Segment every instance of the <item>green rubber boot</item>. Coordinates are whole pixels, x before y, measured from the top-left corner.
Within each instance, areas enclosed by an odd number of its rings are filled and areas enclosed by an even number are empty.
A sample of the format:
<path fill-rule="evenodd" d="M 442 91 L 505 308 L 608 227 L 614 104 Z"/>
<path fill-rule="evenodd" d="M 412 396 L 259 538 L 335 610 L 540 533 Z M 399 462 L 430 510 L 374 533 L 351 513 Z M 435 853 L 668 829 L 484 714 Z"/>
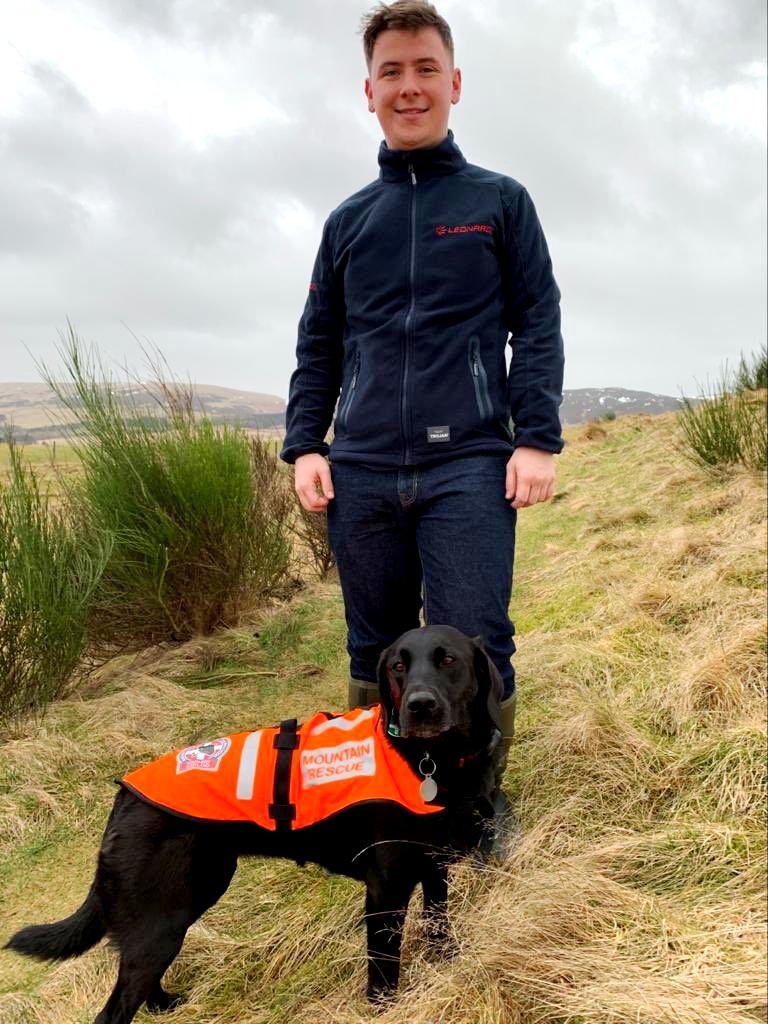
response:
<path fill-rule="evenodd" d="M 479 858 L 483 864 L 490 861 L 501 862 L 506 858 L 511 850 L 517 828 L 517 823 L 510 803 L 502 787 L 503 776 L 507 765 L 508 755 L 514 735 L 516 700 L 516 693 L 501 702 L 501 724 L 502 738 L 494 754 L 494 767 L 496 786 L 492 799 L 494 816 L 487 829 L 479 847 Z"/>
<path fill-rule="evenodd" d="M 350 710 L 359 707 L 368 707 L 373 704 L 379 703 L 379 691 L 378 684 L 372 682 L 351 678 L 350 677 L 348 689 L 348 706 Z"/>
<path fill-rule="evenodd" d="M 502 738 L 496 753 L 495 769 L 497 786 L 500 788 L 508 758 L 508 754 L 514 737 L 516 702 L 516 691 L 511 696 L 501 702 L 501 724 Z"/>

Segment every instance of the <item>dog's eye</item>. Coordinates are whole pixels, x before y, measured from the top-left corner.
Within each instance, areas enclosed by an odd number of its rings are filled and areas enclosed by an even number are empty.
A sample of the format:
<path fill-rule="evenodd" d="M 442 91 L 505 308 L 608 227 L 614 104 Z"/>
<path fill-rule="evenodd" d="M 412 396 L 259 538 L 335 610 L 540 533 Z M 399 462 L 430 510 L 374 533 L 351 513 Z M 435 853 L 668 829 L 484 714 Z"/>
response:
<path fill-rule="evenodd" d="M 441 659 L 440 666 L 448 666 L 453 664 L 457 660 L 452 656 L 447 654 Z"/>
<path fill-rule="evenodd" d="M 405 664 L 401 661 L 397 661 L 391 666 L 393 672 L 398 673 L 403 673 L 407 670 Z"/>

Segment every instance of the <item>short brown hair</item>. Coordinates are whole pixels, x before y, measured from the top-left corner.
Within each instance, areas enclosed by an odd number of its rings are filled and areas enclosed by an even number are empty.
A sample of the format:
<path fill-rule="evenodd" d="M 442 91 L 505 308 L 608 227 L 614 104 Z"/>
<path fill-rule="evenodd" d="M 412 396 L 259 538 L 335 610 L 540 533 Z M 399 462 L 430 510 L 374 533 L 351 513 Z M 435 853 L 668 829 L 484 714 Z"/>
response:
<path fill-rule="evenodd" d="M 415 32 L 425 28 L 435 28 L 440 36 L 453 63 L 454 59 L 454 46 L 450 27 L 433 5 L 425 0 L 396 0 L 391 4 L 380 3 L 363 18 L 361 26 L 366 63 L 370 66 L 376 40 L 381 33 L 387 30 L 407 30 Z"/>

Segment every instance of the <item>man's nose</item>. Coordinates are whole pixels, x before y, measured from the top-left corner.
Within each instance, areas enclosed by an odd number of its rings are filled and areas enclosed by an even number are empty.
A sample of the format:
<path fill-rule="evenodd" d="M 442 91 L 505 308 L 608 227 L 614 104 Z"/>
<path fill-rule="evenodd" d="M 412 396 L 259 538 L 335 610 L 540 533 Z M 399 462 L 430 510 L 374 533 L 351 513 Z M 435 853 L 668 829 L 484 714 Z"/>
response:
<path fill-rule="evenodd" d="M 405 95 L 409 95 L 420 92 L 420 83 L 418 77 L 415 73 L 405 73 L 401 81 L 401 94 Z"/>

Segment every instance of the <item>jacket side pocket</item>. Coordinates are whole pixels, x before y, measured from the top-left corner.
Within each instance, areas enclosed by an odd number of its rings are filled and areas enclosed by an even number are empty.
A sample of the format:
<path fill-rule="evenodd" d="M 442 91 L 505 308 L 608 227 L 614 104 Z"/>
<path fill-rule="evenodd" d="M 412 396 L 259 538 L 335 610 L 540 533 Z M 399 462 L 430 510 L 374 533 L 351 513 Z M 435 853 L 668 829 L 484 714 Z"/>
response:
<path fill-rule="evenodd" d="M 477 407 L 482 421 L 489 421 L 493 419 L 493 410 L 489 392 L 487 375 L 480 352 L 479 340 L 477 336 L 472 336 L 469 341 L 469 365 L 474 388 Z"/>
<path fill-rule="evenodd" d="M 353 370 L 349 386 L 336 418 L 336 431 L 343 429 L 346 425 L 351 407 L 354 399 L 359 376 L 361 360 L 360 351 L 357 349 L 353 366 Z"/>

